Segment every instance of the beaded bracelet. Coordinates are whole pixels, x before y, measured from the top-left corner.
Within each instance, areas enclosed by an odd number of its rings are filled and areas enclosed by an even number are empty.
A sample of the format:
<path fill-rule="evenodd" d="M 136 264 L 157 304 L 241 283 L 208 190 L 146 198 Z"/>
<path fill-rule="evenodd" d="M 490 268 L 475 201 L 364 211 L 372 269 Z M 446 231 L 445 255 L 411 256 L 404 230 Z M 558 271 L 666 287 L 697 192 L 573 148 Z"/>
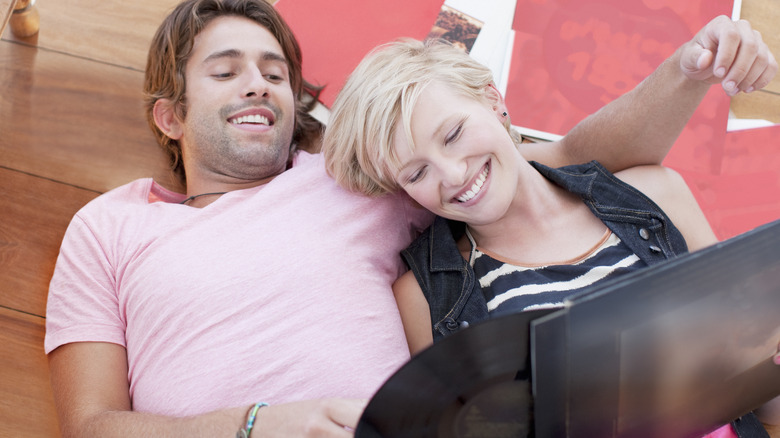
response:
<path fill-rule="evenodd" d="M 268 406 L 268 404 L 263 402 L 259 402 L 252 407 L 248 413 L 247 422 L 245 427 L 240 429 L 236 434 L 236 438 L 248 438 L 254 425 L 256 418 L 257 413 L 259 409 L 263 407 Z"/>

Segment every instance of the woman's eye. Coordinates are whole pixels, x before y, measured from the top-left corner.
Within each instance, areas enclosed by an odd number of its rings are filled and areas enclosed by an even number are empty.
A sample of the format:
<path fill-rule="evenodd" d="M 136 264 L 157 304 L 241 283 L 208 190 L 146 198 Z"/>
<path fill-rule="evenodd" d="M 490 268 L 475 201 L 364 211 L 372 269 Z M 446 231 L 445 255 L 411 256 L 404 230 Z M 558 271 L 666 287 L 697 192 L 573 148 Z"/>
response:
<path fill-rule="evenodd" d="M 463 124 L 461 122 L 453 133 L 445 139 L 445 144 L 448 144 L 453 142 L 457 140 L 460 136 L 462 132 L 463 128 Z"/>
<path fill-rule="evenodd" d="M 212 75 L 214 77 L 218 79 L 227 79 L 233 76 L 235 74 L 231 72 L 226 72 L 224 73 L 219 73 Z"/>
<path fill-rule="evenodd" d="M 411 176 L 408 180 L 409 183 L 415 183 L 417 182 L 424 177 L 425 172 L 425 168 L 421 168 L 412 175 Z"/>

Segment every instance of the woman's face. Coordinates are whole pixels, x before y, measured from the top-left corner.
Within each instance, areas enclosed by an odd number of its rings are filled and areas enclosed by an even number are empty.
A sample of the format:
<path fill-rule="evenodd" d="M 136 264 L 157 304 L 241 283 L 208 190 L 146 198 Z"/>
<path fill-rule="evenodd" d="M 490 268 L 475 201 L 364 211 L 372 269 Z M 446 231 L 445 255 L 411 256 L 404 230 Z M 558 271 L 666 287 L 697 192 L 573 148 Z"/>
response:
<path fill-rule="evenodd" d="M 486 87 L 487 98 L 478 100 L 455 92 L 451 87 L 439 82 L 433 82 L 421 93 L 412 113 L 411 132 L 415 148 L 411 151 L 401 122 L 395 126 L 395 140 L 393 146 L 401 164 L 398 171 L 394 172 L 395 180 L 416 202 L 437 215 L 475 225 L 494 222 L 505 214 L 514 197 L 518 181 L 518 162 L 523 159 L 502 122 L 504 118 L 501 96 L 493 87 Z"/>

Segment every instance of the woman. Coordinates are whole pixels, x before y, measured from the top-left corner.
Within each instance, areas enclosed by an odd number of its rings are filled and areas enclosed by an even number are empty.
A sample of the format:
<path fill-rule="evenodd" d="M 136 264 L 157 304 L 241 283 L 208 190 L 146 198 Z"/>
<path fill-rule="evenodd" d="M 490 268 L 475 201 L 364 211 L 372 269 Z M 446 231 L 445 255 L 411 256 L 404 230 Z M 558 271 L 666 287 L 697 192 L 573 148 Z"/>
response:
<path fill-rule="evenodd" d="M 329 172 L 344 186 L 373 196 L 404 189 L 414 201 L 439 216 L 432 226 L 403 254 L 411 269 L 395 283 L 394 288 L 412 353 L 463 325 L 485 319 L 490 315 L 560 305 L 568 295 L 618 275 L 713 243 L 717 240 L 683 180 L 674 171 L 658 166 L 635 167 L 612 175 L 596 162 L 556 170 L 525 160 L 517 146 L 518 138 L 512 134 L 504 100 L 495 87 L 489 70 L 462 52 L 444 43 L 424 43 L 408 40 L 387 45 L 371 54 L 354 72 L 334 104 L 323 148 Z M 428 265 L 427 260 L 456 261 L 449 272 Z M 497 268 L 505 273 L 494 279 Z"/>

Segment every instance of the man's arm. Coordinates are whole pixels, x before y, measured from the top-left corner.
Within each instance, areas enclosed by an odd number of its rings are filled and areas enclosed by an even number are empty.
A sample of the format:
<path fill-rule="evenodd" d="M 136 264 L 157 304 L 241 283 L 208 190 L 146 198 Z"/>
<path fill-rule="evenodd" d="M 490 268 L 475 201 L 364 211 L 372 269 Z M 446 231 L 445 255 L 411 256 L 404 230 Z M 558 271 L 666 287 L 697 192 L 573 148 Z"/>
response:
<path fill-rule="evenodd" d="M 95 342 L 66 344 L 54 350 L 49 356 L 53 392 L 58 410 L 61 429 L 64 437 L 77 436 L 173 436 L 177 435 L 198 436 L 229 436 L 239 430 L 248 407 L 217 412 L 203 416 L 198 421 L 194 418 L 188 420 L 131 412 L 127 374 L 127 363 L 125 349 L 117 344 Z"/>
<path fill-rule="evenodd" d="M 79 342 L 60 346 L 49 354 L 49 361 L 53 391 L 63 437 L 212 437 L 232 437 L 245 423 L 249 406 L 227 409 L 191 417 L 176 418 L 132 411 L 127 376 L 126 349 L 116 344 L 96 342 Z M 307 401 L 266 407 L 260 410 L 251 436 L 279 436 L 348 437 L 352 434 L 344 426 L 354 427 L 365 405 L 364 400 L 328 399 Z"/>
<path fill-rule="evenodd" d="M 661 163 L 712 84 L 720 83 L 727 94 L 732 96 L 740 92 L 749 92 L 765 87 L 777 72 L 778 64 L 759 34 L 744 20 L 735 22 L 724 16 L 719 16 L 707 24 L 694 38 L 683 45 L 654 72 L 631 91 L 613 101 L 577 125 L 561 141 L 550 143 L 523 144 L 522 152 L 527 159 L 539 161 L 554 167 L 584 162 L 596 159 L 613 172 L 638 165 Z"/>
<path fill-rule="evenodd" d="M 694 252 L 717 242 L 717 238 L 693 194 L 682 177 L 674 170 L 659 165 L 651 165 L 647 166 L 637 166 L 615 173 L 615 176 L 637 189 L 656 203 L 670 219 L 682 235 L 690 252 Z"/>

